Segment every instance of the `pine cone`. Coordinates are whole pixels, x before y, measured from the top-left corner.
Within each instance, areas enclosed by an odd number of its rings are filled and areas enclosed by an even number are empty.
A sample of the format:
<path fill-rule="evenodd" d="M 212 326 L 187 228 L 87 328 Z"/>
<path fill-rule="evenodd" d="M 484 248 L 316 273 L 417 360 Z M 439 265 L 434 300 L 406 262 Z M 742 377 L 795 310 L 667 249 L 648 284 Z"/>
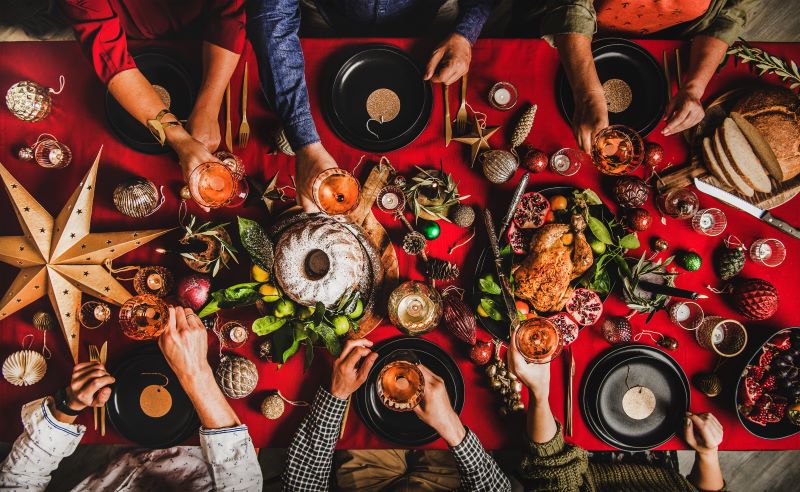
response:
<path fill-rule="evenodd" d="M 614 193 L 616 201 L 621 207 L 630 208 L 635 208 L 640 207 L 646 203 L 649 197 L 649 188 L 643 180 L 634 176 L 626 176 L 618 180 L 614 187 Z"/>
<path fill-rule="evenodd" d="M 221 359 L 216 371 L 215 375 L 217 382 L 225 396 L 235 399 L 243 398 L 249 395 L 256 387 L 258 380 L 258 373 L 255 364 L 251 361 L 243 357 L 236 355 L 224 355 Z"/>
<path fill-rule="evenodd" d="M 476 217 L 473 207 L 468 205 L 458 204 L 450 211 L 450 218 L 458 227 L 467 228 L 472 226 Z"/>
<path fill-rule="evenodd" d="M 413 255 L 417 255 L 423 252 L 426 246 L 426 238 L 420 233 L 416 231 L 407 233 L 403 238 L 402 249 L 408 254 Z"/>
<path fill-rule="evenodd" d="M 443 260 L 432 258 L 428 261 L 427 275 L 431 280 L 446 281 L 454 280 L 458 277 L 460 272 L 458 266 L 450 262 Z"/>
<path fill-rule="evenodd" d="M 726 281 L 730 280 L 741 272 L 744 266 L 746 260 L 744 252 L 741 247 L 735 247 L 731 248 L 725 247 L 719 254 L 716 261 L 717 273 L 721 280 Z"/>
<path fill-rule="evenodd" d="M 512 149 L 521 145 L 529 135 L 532 128 L 537 110 L 537 105 L 533 103 L 522 115 L 514 130 L 511 141 L 511 145 Z"/>

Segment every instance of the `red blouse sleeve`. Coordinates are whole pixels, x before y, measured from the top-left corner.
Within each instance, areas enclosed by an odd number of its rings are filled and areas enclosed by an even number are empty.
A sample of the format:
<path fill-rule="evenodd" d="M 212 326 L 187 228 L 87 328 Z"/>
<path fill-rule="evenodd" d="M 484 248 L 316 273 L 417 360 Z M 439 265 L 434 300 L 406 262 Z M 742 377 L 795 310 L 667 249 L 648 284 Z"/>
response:
<path fill-rule="evenodd" d="M 208 21 L 205 36 L 205 40 L 235 53 L 241 54 L 245 40 L 245 13 L 244 0 L 209 0 L 207 16 Z"/>
<path fill-rule="evenodd" d="M 85 54 L 91 62 L 96 73 L 103 83 L 107 84 L 116 74 L 136 67 L 135 62 L 128 52 L 127 40 L 118 16 L 107 0 L 60 0 L 62 8 L 72 25 Z"/>

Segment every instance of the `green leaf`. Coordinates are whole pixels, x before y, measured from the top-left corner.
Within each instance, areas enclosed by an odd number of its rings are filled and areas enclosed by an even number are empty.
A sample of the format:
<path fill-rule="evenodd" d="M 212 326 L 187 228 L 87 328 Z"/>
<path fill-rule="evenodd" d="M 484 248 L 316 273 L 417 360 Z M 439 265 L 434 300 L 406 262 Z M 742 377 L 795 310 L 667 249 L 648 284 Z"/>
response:
<path fill-rule="evenodd" d="M 496 283 L 493 276 L 488 275 L 484 277 L 479 279 L 479 288 L 481 292 L 492 295 L 501 295 L 501 290 L 500 286 Z"/>
<path fill-rule="evenodd" d="M 309 340 L 305 344 L 304 370 L 305 373 L 309 369 L 313 362 L 314 356 L 314 349 L 313 344 Z"/>
<path fill-rule="evenodd" d="M 199 318 L 203 318 L 212 314 L 220 310 L 219 301 L 215 299 L 213 299 L 206 304 L 198 314 Z"/>
<path fill-rule="evenodd" d="M 272 270 L 274 258 L 274 252 L 272 243 L 263 228 L 255 221 L 242 217 L 238 217 L 238 223 L 240 239 L 245 249 L 253 260 L 259 267 L 268 272 Z"/>
<path fill-rule="evenodd" d="M 325 306 L 322 302 L 317 302 L 314 313 L 312 319 L 311 326 L 313 327 L 318 326 L 322 323 L 324 318 L 327 313 Z"/>
<path fill-rule="evenodd" d="M 610 233 L 608 229 L 602 221 L 592 216 L 588 216 L 588 225 L 592 233 L 596 238 L 602 242 L 607 245 L 613 244 L 612 238 Z"/>
<path fill-rule="evenodd" d="M 582 198 L 589 205 L 602 205 L 602 201 L 596 193 L 592 189 L 587 188 L 580 192 L 577 192 L 576 197 Z"/>
<path fill-rule="evenodd" d="M 280 318 L 273 316 L 265 316 L 255 320 L 252 326 L 252 331 L 259 336 L 267 335 L 279 329 L 285 325 L 288 320 L 287 318 Z"/>
<path fill-rule="evenodd" d="M 334 327 L 326 322 L 324 322 L 313 328 L 313 331 L 317 333 L 323 341 L 324 344 L 330 353 L 336 357 L 341 353 L 341 345 L 339 340 L 334 331 Z"/>
<path fill-rule="evenodd" d="M 502 248 L 500 252 L 500 256 L 503 257 L 507 257 L 511 255 L 512 253 L 512 249 L 510 244 L 508 244 Z"/>
<path fill-rule="evenodd" d="M 480 302 L 481 307 L 486 311 L 490 318 L 496 321 L 500 321 L 504 318 L 502 314 L 497 308 L 497 303 L 492 299 L 486 298 L 482 298 Z"/>
<path fill-rule="evenodd" d="M 287 326 L 275 332 L 272 337 L 274 353 L 278 355 L 279 362 L 283 363 L 296 352 L 300 342 L 295 342 L 293 334 L 294 330 Z"/>
<path fill-rule="evenodd" d="M 640 242 L 636 233 L 630 233 L 623 237 L 619 241 L 619 246 L 626 249 L 638 249 L 640 246 Z"/>

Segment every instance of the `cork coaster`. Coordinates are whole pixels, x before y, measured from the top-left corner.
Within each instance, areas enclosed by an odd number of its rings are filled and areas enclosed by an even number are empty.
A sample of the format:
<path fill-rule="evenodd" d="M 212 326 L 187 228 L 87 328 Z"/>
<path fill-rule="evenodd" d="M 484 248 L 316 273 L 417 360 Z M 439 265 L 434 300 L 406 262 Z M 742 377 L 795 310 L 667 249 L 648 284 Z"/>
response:
<path fill-rule="evenodd" d="M 627 83 L 620 79 L 610 79 L 603 83 L 603 87 L 608 107 L 608 111 L 612 113 L 620 113 L 628 109 L 632 102 L 632 92 L 630 87 Z"/>
<path fill-rule="evenodd" d="M 171 101 L 171 97 L 169 93 L 165 88 L 161 86 L 156 84 L 152 84 L 153 89 L 158 95 L 164 105 L 168 108 L 170 108 Z"/>
<path fill-rule="evenodd" d="M 622 408 L 626 415 L 632 419 L 637 420 L 642 420 L 650 416 L 656 408 L 656 398 L 653 392 L 648 388 L 641 386 L 634 386 L 625 393 L 622 400 Z"/>
<path fill-rule="evenodd" d="M 158 385 L 149 385 L 143 389 L 140 395 L 140 406 L 143 412 L 148 416 L 152 418 L 160 418 L 167 414 L 172 409 L 172 398 L 169 392 L 164 386 Z"/>
<path fill-rule="evenodd" d="M 373 91 L 368 97 L 366 103 L 366 109 L 371 119 L 384 123 L 391 121 L 397 117 L 400 111 L 401 106 L 399 97 L 394 91 L 384 88 Z"/>

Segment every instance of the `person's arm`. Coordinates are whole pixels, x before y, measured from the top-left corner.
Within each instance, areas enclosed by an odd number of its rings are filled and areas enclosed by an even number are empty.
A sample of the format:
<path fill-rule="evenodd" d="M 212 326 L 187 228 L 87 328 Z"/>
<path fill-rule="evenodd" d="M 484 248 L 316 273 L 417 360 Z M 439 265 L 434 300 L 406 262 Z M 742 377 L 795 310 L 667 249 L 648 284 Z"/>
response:
<path fill-rule="evenodd" d="M 698 415 L 687 413 L 684 435 L 686 442 L 697 452 L 693 468 L 688 478 L 691 483 L 701 490 L 716 491 L 724 489 L 725 485 L 718 457 L 718 447 L 723 438 L 723 429 L 719 421 L 711 413 L 704 413 Z"/>
<path fill-rule="evenodd" d="M 604 92 L 595 67 L 591 46 L 591 38 L 583 34 L 571 33 L 555 34 L 555 43 L 566 75 L 572 90 L 575 107 L 572 120 L 572 129 L 578 145 L 583 151 L 590 153 L 593 136 L 600 130 L 608 126 L 608 111 Z"/>
<path fill-rule="evenodd" d="M 69 415 L 56 409 L 53 398 L 49 397 L 28 403 L 21 410 L 24 431 L 16 440 L 9 454 L 0 466 L 0 490 L 45 490 L 50 482 L 51 475 L 63 458 L 72 454 L 75 450 L 85 432 L 85 426 L 73 424 L 78 415 Z M 104 366 L 97 362 L 85 362 L 74 366 L 70 383 L 65 390 L 65 404 L 74 412 L 80 412 L 91 406 L 98 407 L 106 403 L 112 393 L 108 386 L 114 382 L 114 378 L 108 374 Z"/>
<path fill-rule="evenodd" d="M 330 489 L 330 483 L 334 449 L 339 436 L 341 422 L 347 406 L 347 402 L 354 391 L 364 383 L 371 368 L 377 358 L 377 354 L 371 351 L 372 342 L 366 339 L 348 340 L 339 356 L 334 362 L 330 391 L 321 387 L 318 391 L 309 414 L 303 421 L 294 436 L 290 445 L 285 470 L 282 477 L 284 491 L 326 491 Z"/>
<path fill-rule="evenodd" d="M 457 464 L 461 481 L 461 489 L 467 491 L 511 491 L 510 481 L 490 455 L 486 452 L 475 434 L 465 427 L 451 405 L 444 380 L 424 366 L 419 364 L 419 368 L 423 375 L 425 383 L 423 400 L 413 410 L 421 420 L 436 430 L 449 447 Z"/>
<path fill-rule="evenodd" d="M 170 316 L 167 328 L 159 339 L 159 345 L 170 367 L 195 408 L 202 426 L 200 433 L 200 442 L 206 460 L 209 464 L 213 482 L 216 490 L 261 490 L 263 479 L 255 450 L 247 428 L 242 424 L 218 387 L 207 359 L 208 343 L 206 330 L 198 316 L 190 310 L 179 307 L 169 307 Z"/>

